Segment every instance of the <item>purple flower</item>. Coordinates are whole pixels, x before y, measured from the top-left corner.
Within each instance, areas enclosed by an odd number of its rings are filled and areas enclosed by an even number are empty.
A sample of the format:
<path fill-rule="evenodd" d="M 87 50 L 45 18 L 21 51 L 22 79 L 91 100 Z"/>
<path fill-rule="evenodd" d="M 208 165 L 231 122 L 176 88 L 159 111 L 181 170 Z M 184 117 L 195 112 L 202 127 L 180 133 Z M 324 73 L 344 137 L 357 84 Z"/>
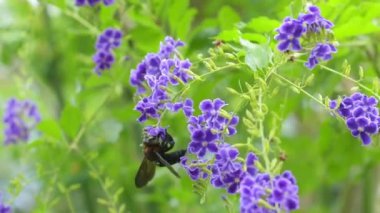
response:
<path fill-rule="evenodd" d="M 218 140 L 223 140 L 223 135 L 225 132 L 229 136 L 236 134 L 236 127 L 239 121 L 239 117 L 233 115 L 231 119 L 226 118 L 221 112 L 222 108 L 226 105 L 224 101 L 218 98 L 213 100 L 208 99 L 204 100 L 200 103 L 199 107 L 202 112 L 202 114 L 198 116 L 189 116 L 188 121 L 188 128 L 190 132 L 191 132 L 200 128 L 206 129 L 210 129 L 213 133 L 217 135 Z"/>
<path fill-rule="evenodd" d="M 115 60 L 115 59 L 112 53 L 111 52 L 100 50 L 102 51 L 98 51 L 93 57 L 93 61 L 95 62 L 96 66 L 94 70 L 98 75 L 101 75 L 103 71 L 108 70 L 110 69 Z"/>
<path fill-rule="evenodd" d="M 97 51 L 93 57 L 93 61 L 96 63 L 95 72 L 99 75 L 101 75 L 103 71 L 108 70 L 110 69 L 115 60 L 114 53 L 113 55 L 112 49 L 119 47 L 121 43 L 122 33 L 121 31 L 113 28 L 108 28 L 100 35 L 99 35 L 96 43 L 96 47 Z"/>
<path fill-rule="evenodd" d="M 228 144 L 221 144 L 218 151 L 215 155 L 215 160 L 211 168 L 212 174 L 211 179 L 211 183 L 214 187 L 218 188 L 222 187 L 227 189 L 227 192 L 233 194 L 238 192 L 240 188 L 241 182 L 246 175 L 254 176 L 257 172 L 255 165 L 256 157 L 253 153 L 248 153 L 246 160 L 246 168 L 244 169 L 242 163 L 236 160 L 239 154 L 237 149 L 233 147 Z"/>
<path fill-rule="evenodd" d="M 330 108 L 335 110 L 338 114 L 346 120 L 346 124 L 354 137 L 359 137 L 364 145 L 369 145 L 371 142 L 371 135 L 378 133 L 380 125 L 380 120 L 379 111 L 377 107 L 378 101 L 375 97 L 369 97 L 361 93 L 355 93 L 348 97 L 344 97 L 337 108 L 337 101 L 333 99 L 330 103 Z"/>
<path fill-rule="evenodd" d="M 203 116 L 206 120 L 214 118 L 219 115 L 221 109 L 226 105 L 224 101 L 218 98 L 213 100 L 208 99 L 204 100 L 200 103 L 199 107 L 203 114 Z"/>
<path fill-rule="evenodd" d="M 98 37 L 96 45 L 96 49 L 101 50 L 108 50 L 116 48 L 120 46 L 121 44 L 122 33 L 120 30 L 112 28 L 108 28 L 100 35 Z"/>
<path fill-rule="evenodd" d="M 364 116 L 361 116 L 356 118 L 354 117 L 348 118 L 346 122 L 347 127 L 349 128 L 353 136 L 357 137 L 359 136 L 364 145 L 367 145 L 371 143 L 371 139 L 370 135 L 375 134 L 378 132 L 378 121 L 372 121 Z"/>
<path fill-rule="evenodd" d="M 328 44 L 318 43 L 312 50 L 308 60 L 305 64 L 306 67 L 310 69 L 312 69 L 318 64 L 320 60 L 328 61 L 329 60 L 332 58 L 332 53 L 333 53 L 337 52 L 336 48 L 331 44 L 327 43 Z"/>
<path fill-rule="evenodd" d="M 245 176 L 241 183 L 240 196 L 240 212 L 245 213 L 256 213 L 277 212 L 271 209 L 267 209 L 263 206 L 260 206 L 259 203 L 260 199 L 269 202 L 265 199 L 270 195 L 267 189 L 271 189 L 271 180 L 269 174 L 260 173 L 253 177 L 249 175 Z"/>
<path fill-rule="evenodd" d="M 305 31 L 305 30 L 301 22 L 298 20 L 287 17 L 286 19 L 285 17 L 283 24 L 276 30 L 278 33 L 275 37 L 276 40 L 280 41 L 277 47 L 282 52 L 288 51 L 289 50 L 298 51 L 302 49 L 300 42 L 301 37 Z"/>
<path fill-rule="evenodd" d="M 204 166 L 201 164 L 207 164 L 208 161 L 204 159 L 194 160 L 189 164 L 188 163 L 188 159 L 186 156 L 182 156 L 180 162 L 181 166 L 184 168 L 192 180 L 196 181 L 197 180 L 201 179 L 205 179 L 209 176 L 207 172 L 204 170 L 209 169 L 208 166 Z M 205 169 L 201 168 L 203 167 L 207 167 Z"/>
<path fill-rule="evenodd" d="M 282 174 L 277 176 L 273 179 L 270 178 L 269 174 L 263 173 L 259 173 L 254 176 L 245 176 L 241 184 L 240 199 L 240 204 L 241 212 L 277 212 L 275 209 L 276 205 L 281 211 L 289 212 L 298 209 L 299 207 L 298 187 L 295 179 L 291 172 L 286 171 Z M 268 204 L 267 206 L 259 205 L 259 201 L 264 202 Z M 271 205 L 270 209 L 266 208 Z"/>
<path fill-rule="evenodd" d="M 141 116 L 138 119 L 139 122 L 143 122 L 147 120 L 149 118 L 158 118 L 160 117 L 159 110 L 163 107 L 160 107 L 161 105 L 157 103 L 151 101 L 151 99 L 147 98 L 143 98 L 143 99 L 139 101 L 135 107 L 135 110 L 141 112 Z"/>
<path fill-rule="evenodd" d="M 333 27 L 333 23 L 321 16 L 319 8 L 312 5 L 307 8 L 307 13 L 299 15 L 298 19 L 294 19 L 289 17 L 285 18 L 281 26 L 276 30 L 278 34 L 274 38 L 279 41 L 277 48 L 280 52 L 292 51 L 299 51 L 303 49 L 301 45 L 308 47 L 306 50 L 308 51 L 310 46 L 313 47 L 307 62 L 305 64 L 306 68 L 312 69 L 322 60 L 326 61 L 332 59 L 332 53 L 338 52 L 337 51 L 336 47 L 329 41 L 332 33 L 331 28 Z"/>
<path fill-rule="evenodd" d="M 273 182 L 273 187 L 272 194 L 271 198 L 273 203 L 279 204 L 280 208 L 289 211 L 295 210 L 299 208 L 298 185 L 297 187 L 296 181 L 293 175 L 290 171 L 285 171 L 284 173 L 276 177 L 275 178 Z"/>
<path fill-rule="evenodd" d="M 144 133 L 145 131 L 150 137 L 161 136 L 162 138 L 166 138 L 165 137 L 167 133 L 167 129 L 162 127 L 148 126 L 147 125 L 144 129 Z"/>
<path fill-rule="evenodd" d="M 207 151 L 211 152 L 212 153 L 216 153 L 218 149 L 216 142 L 217 137 L 209 130 L 195 130 L 192 134 L 192 140 L 189 145 L 189 152 L 195 154 L 196 154 L 201 158 L 205 156 Z"/>
<path fill-rule="evenodd" d="M 75 0 L 75 5 L 78 6 L 84 6 L 88 5 L 90 6 L 94 6 L 101 2 L 102 1 L 101 0 Z M 114 3 L 114 0 L 102 0 L 103 3 L 104 3 L 104 5 L 108 6 Z"/>
<path fill-rule="evenodd" d="M 298 19 L 299 20 L 301 21 L 306 25 L 307 31 L 315 32 L 319 32 L 323 30 L 321 29 L 330 29 L 334 26 L 332 22 L 326 19 L 321 16 L 319 8 L 313 5 L 308 7 L 308 13 L 306 14 L 300 14 L 300 15 Z"/>
<path fill-rule="evenodd" d="M 175 86 L 178 85 L 178 79 L 184 83 L 186 83 L 193 78 L 188 72 L 191 66 L 190 60 L 181 60 L 177 57 L 176 48 L 184 45 L 182 41 L 177 41 L 170 37 L 166 37 L 164 42 L 161 44 L 159 53 L 149 53 L 145 56 L 144 60 L 137 65 L 137 68 L 131 71 L 130 81 L 131 85 L 137 88 L 137 93 L 141 96 L 142 100 L 136 105 L 135 109 L 141 112 L 142 114 L 138 120 L 142 123 L 149 118 L 153 118 L 158 119 L 162 110 L 165 108 L 173 112 L 176 112 L 182 108 L 187 116 L 192 115 L 192 101 L 189 99 L 182 101 L 175 102 L 171 100 L 171 95 L 168 88 L 171 85 Z"/>
<path fill-rule="evenodd" d="M 29 139 L 31 131 L 35 128 L 36 125 L 40 122 L 41 118 L 36 105 L 30 101 L 19 101 L 15 99 L 10 99 L 7 103 L 3 119 L 5 126 L 4 132 L 5 136 L 5 144 L 15 143 L 19 141 L 25 141 L 25 142 Z"/>
<path fill-rule="evenodd" d="M 11 207 L 3 203 L 2 202 L 2 197 L 0 193 L 0 213 L 10 213 L 12 212 Z"/>
<path fill-rule="evenodd" d="M 169 58 L 171 54 L 172 55 L 175 52 L 177 47 L 185 46 L 184 45 L 184 43 L 182 41 L 178 40 L 174 40 L 172 37 L 168 36 L 164 39 L 164 42 L 161 42 L 160 47 L 159 54 L 165 58 Z"/>
<path fill-rule="evenodd" d="M 182 107 L 183 109 L 183 104 L 182 102 L 170 103 L 170 102 L 166 104 L 166 108 L 171 111 L 174 112 L 178 112 Z"/>
<path fill-rule="evenodd" d="M 190 118 L 193 114 L 194 113 L 193 102 L 191 99 L 188 98 L 184 101 L 183 106 L 182 108 L 184 113 L 187 118 Z"/>

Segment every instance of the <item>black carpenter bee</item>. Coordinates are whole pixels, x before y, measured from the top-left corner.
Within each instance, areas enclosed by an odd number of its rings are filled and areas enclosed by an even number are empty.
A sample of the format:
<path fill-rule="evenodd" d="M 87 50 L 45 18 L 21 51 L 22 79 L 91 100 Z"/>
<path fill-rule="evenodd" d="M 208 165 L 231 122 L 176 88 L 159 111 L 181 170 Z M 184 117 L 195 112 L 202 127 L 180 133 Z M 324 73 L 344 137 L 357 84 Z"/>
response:
<path fill-rule="evenodd" d="M 181 157 L 186 154 L 186 150 L 180 150 L 169 153 L 166 153 L 171 149 L 172 149 L 175 143 L 171 135 L 166 131 L 155 136 L 149 136 L 146 132 L 144 133 L 143 146 L 144 158 L 140 166 L 135 178 L 135 186 L 139 188 L 144 186 L 154 177 L 155 171 L 156 166 L 167 167 L 175 176 L 179 178 L 178 174 L 171 165 L 179 162 Z"/>

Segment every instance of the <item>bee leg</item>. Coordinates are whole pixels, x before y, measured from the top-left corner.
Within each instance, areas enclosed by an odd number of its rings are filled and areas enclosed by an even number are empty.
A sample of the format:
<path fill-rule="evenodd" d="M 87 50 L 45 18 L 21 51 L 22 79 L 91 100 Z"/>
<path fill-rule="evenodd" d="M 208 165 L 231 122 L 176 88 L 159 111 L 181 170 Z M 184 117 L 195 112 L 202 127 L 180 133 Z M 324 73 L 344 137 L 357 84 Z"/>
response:
<path fill-rule="evenodd" d="M 155 152 L 156 155 L 158 159 L 159 166 L 166 166 L 175 176 L 179 178 L 180 177 L 179 175 L 169 163 L 159 154 L 161 153 Z"/>
<path fill-rule="evenodd" d="M 161 155 L 165 160 L 167 162 L 171 165 L 175 164 L 179 162 L 180 162 L 180 158 L 186 154 L 186 150 L 177 150 L 179 151 L 175 151 L 170 153 L 162 153 Z M 166 165 L 159 164 L 159 166 L 164 166 Z"/>

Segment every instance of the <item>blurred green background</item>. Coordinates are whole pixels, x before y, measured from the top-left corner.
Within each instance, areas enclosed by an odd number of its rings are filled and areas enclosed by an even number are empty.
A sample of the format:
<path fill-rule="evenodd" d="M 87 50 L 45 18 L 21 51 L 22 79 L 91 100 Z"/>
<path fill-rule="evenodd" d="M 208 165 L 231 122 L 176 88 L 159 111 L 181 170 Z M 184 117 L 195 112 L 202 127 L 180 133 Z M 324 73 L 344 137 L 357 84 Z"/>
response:
<path fill-rule="evenodd" d="M 164 168 L 158 169 L 155 178 L 145 189 L 135 189 L 134 176 L 143 157 L 140 145 L 143 125 L 136 122 L 138 113 L 133 110 L 135 89 L 129 85 L 129 73 L 148 52 L 157 51 L 161 40 L 167 35 L 182 39 L 187 45 L 180 51 L 194 63 L 192 71 L 199 74 L 207 72 L 205 67 L 197 64 L 199 54 L 206 54 L 216 37 L 228 41 L 239 29 L 245 38 L 258 43 L 274 37 L 274 30 L 287 15 L 298 14 L 306 1 L 270 0 L 265 1 L 255 0 L 116 0 L 116 4 L 109 7 L 75 7 L 72 0 L 0 0 L 0 105 L 4 106 L 9 98 L 31 99 L 37 103 L 44 121 L 38 127 L 42 135 L 28 143 L 0 147 L 0 191 L 12 205 L 15 212 L 70 212 L 70 205 L 78 212 L 108 212 L 103 201 L 112 201 L 110 205 L 118 208 L 125 203 L 125 212 L 227 212 L 223 198 L 227 192 L 209 187 L 205 204 L 200 204 L 200 196 L 192 192 L 192 182 L 182 169 L 175 165 L 182 177 L 179 181 Z M 292 171 L 297 179 L 300 188 L 301 212 L 380 212 L 380 156 L 379 137 L 375 135 L 373 145 L 365 147 L 351 135 L 343 123 L 324 111 L 311 100 L 282 86 L 280 93 L 274 97 L 266 100 L 269 109 L 281 115 L 279 121 L 282 127 L 278 132 L 282 141 L 280 150 L 288 156 L 283 167 Z M 314 1 L 321 9 L 323 16 L 335 23 L 334 32 L 339 45 L 338 52 L 327 66 L 340 70 L 345 59 L 351 66 L 351 75 L 357 78 L 360 65 L 365 70 L 365 77 L 362 83 L 371 86 L 380 77 L 380 2 L 355 0 Z M 226 110 L 233 110 L 240 100 L 225 91 L 226 87 L 239 88 L 239 83 L 250 82 L 249 74 L 232 69 L 226 72 L 213 75 L 209 82 L 197 82 L 187 94 L 198 104 L 202 99 L 220 97 L 230 103 Z M 313 72 L 315 76 L 313 84 L 306 89 L 316 96 L 320 94 L 334 98 L 340 95 L 351 94 L 352 83 L 318 68 L 311 71 L 305 69 L 302 64 L 290 63 L 280 68 L 280 72 L 291 79 L 301 79 Z M 117 62 L 109 73 L 100 77 L 93 73 L 92 56 L 97 35 L 109 26 L 122 29 L 125 35 L 122 47 L 116 50 Z M 186 148 L 189 139 L 184 116 L 179 113 L 165 117 L 164 123 L 176 140 L 176 148 Z M 238 125 L 238 135 L 230 139 L 232 143 L 245 141 L 247 136 L 243 123 Z M 237 212 L 239 204 L 239 196 L 229 196 L 229 201 Z M 69 150 L 67 144 L 78 141 L 78 150 Z M 113 197 L 120 188 L 124 188 L 117 201 Z M 271 130 L 272 120 L 265 123 L 267 131 Z"/>

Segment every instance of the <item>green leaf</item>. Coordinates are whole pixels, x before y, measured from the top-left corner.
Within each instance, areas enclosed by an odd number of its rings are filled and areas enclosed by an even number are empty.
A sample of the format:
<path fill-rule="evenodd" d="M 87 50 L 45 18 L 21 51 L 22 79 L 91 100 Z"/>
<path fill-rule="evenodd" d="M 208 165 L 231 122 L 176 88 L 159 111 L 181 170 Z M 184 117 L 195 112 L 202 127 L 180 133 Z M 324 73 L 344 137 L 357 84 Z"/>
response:
<path fill-rule="evenodd" d="M 185 39 L 189 33 L 190 27 L 192 22 L 194 18 L 197 13 L 197 10 L 193 8 L 189 8 L 189 0 L 174 0 L 170 5 L 169 12 L 168 10 L 169 18 L 169 23 L 172 34 L 183 39 Z"/>
<path fill-rule="evenodd" d="M 378 32 L 380 32 L 380 27 L 375 25 L 374 24 L 371 20 L 368 20 L 362 17 L 354 17 L 347 22 L 338 26 L 334 29 L 334 33 L 337 40 L 344 39 L 349 37 L 367 34 Z"/>
<path fill-rule="evenodd" d="M 252 43 L 246 40 L 241 38 L 240 41 L 241 45 L 246 49 L 245 63 L 254 71 L 267 67 L 271 61 L 273 53 L 272 52 L 268 45 L 265 44 L 261 45 Z"/>
<path fill-rule="evenodd" d="M 264 35 L 256 33 L 243 33 L 242 36 L 243 39 L 251 41 L 257 43 L 264 43 L 268 40 L 267 39 Z"/>
<path fill-rule="evenodd" d="M 47 120 L 42 120 L 39 124 L 37 128 L 39 130 L 42 132 L 44 136 L 50 137 L 56 140 L 60 140 L 61 138 L 61 129 L 58 123 L 54 120 L 49 119 Z"/>
<path fill-rule="evenodd" d="M 262 16 L 264 17 L 253 18 L 246 26 L 246 28 L 254 30 L 255 32 L 262 33 L 271 32 L 275 29 L 280 26 L 280 22 L 277 20 L 272 19 Z"/>
<path fill-rule="evenodd" d="M 230 30 L 222 31 L 219 35 L 214 38 L 217 40 L 228 41 L 232 41 L 239 42 L 239 39 L 241 35 L 240 31 L 237 29 L 233 29 L 235 30 Z"/>
<path fill-rule="evenodd" d="M 221 30 L 229 30 L 233 29 L 236 23 L 240 21 L 240 17 L 239 16 L 231 7 L 227 6 L 223 6 L 221 10 L 219 11 L 218 15 L 218 19 Z"/>
<path fill-rule="evenodd" d="M 76 134 L 79 129 L 80 126 L 82 121 L 82 115 L 79 109 L 73 106 L 69 105 L 67 105 L 64 109 L 61 115 L 60 122 L 62 128 L 69 137 L 73 138 Z"/>
<path fill-rule="evenodd" d="M 159 43 L 164 37 L 163 33 L 160 28 L 156 27 L 139 25 L 131 31 L 130 35 L 131 35 L 133 41 L 135 41 L 136 47 L 141 50 L 145 52 L 149 52 L 158 50 L 159 44 Z"/>
<path fill-rule="evenodd" d="M 114 120 L 107 120 L 103 122 L 102 122 L 101 126 L 103 131 L 103 135 L 104 135 L 106 141 L 112 142 L 116 142 L 119 138 L 119 136 L 122 130 L 123 126 L 121 123 Z"/>

